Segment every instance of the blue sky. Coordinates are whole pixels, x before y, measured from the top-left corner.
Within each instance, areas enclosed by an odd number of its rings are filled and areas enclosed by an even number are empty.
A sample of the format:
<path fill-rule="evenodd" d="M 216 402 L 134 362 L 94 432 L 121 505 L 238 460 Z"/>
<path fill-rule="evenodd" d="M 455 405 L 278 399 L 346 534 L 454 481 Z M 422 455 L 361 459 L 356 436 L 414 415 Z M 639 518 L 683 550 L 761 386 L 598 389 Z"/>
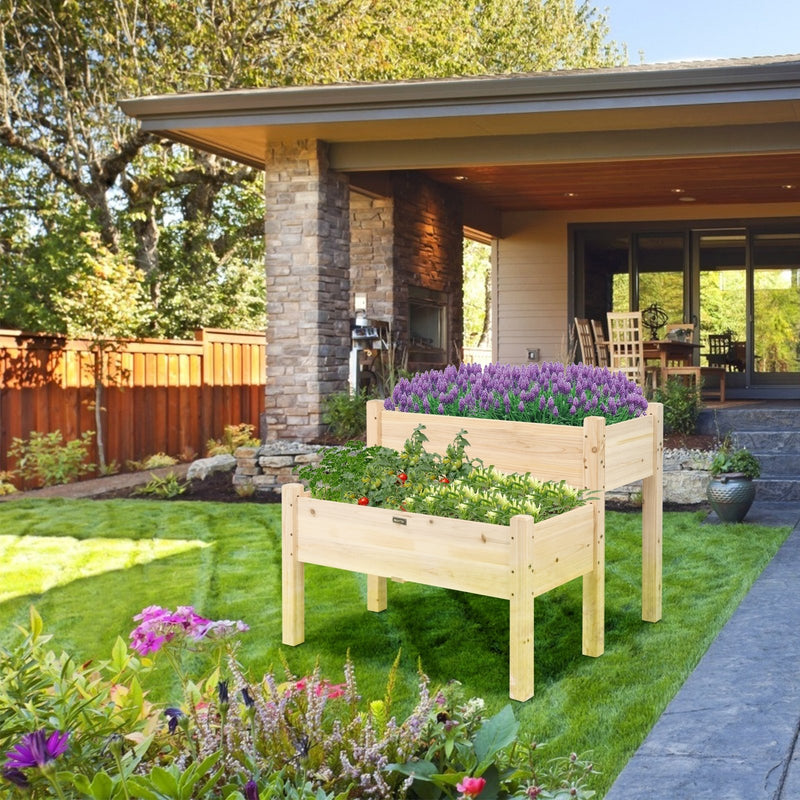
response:
<path fill-rule="evenodd" d="M 800 53 L 800 0 L 597 0 L 591 4 L 601 11 L 605 9 L 610 29 L 610 40 L 627 44 L 630 64 L 640 63 L 639 51 L 644 51 L 644 62 L 649 62 L 793 54 Z"/>

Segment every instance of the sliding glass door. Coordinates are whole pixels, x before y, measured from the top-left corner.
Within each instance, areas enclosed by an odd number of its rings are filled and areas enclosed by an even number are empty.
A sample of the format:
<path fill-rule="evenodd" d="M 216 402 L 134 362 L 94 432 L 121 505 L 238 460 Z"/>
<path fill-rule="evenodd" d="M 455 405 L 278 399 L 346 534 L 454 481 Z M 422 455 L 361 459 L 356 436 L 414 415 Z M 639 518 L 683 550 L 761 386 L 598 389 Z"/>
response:
<path fill-rule="evenodd" d="M 744 222 L 735 225 L 678 223 L 620 226 L 576 227 L 574 243 L 576 258 L 574 314 L 603 320 L 607 311 L 643 310 L 655 304 L 666 314 L 668 323 L 691 322 L 697 327 L 700 346 L 696 363 L 705 365 L 709 334 L 729 338 L 727 386 L 730 398 L 800 398 L 800 220 Z"/>

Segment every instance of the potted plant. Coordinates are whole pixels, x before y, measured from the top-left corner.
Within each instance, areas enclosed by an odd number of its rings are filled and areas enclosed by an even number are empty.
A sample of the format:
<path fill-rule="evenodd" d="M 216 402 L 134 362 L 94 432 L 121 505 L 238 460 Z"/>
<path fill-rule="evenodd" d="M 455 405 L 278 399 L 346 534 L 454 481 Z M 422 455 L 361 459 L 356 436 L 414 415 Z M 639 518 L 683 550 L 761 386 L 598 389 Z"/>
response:
<path fill-rule="evenodd" d="M 745 448 L 734 449 L 727 439 L 714 456 L 710 466 L 711 478 L 708 485 L 707 496 L 711 507 L 723 522 L 741 522 L 750 508 L 755 496 L 755 486 L 752 480 L 760 476 L 760 464 L 756 456 Z"/>

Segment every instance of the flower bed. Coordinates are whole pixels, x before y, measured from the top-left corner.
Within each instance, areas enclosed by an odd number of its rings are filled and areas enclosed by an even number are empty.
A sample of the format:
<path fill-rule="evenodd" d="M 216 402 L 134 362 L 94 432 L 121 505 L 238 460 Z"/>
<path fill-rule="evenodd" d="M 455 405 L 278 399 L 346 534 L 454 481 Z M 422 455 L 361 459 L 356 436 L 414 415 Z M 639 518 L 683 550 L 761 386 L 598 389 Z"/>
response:
<path fill-rule="evenodd" d="M 662 616 L 661 574 L 663 407 L 657 403 L 647 404 L 639 388 L 608 370 L 577 365 L 535 365 L 527 367 L 464 365 L 418 375 L 411 381 L 399 382 L 391 399 L 370 401 L 367 410 L 367 444 L 398 448 L 422 422 L 433 449 L 441 449 L 461 430 L 469 438 L 468 454 L 505 471 L 528 472 L 540 480 L 560 480 L 594 492 L 594 569 L 584 580 L 584 653 L 597 656 L 603 652 L 604 492 L 642 479 L 642 532 L 643 554 L 642 583 L 642 619 L 657 622 Z M 373 573 L 369 580 L 373 595 L 385 594 L 385 578 Z M 599 622 L 601 629 L 587 632 L 586 627 Z"/>
<path fill-rule="evenodd" d="M 578 576 L 592 575 L 596 568 L 594 557 L 594 508 L 587 504 L 537 523 L 528 515 L 515 515 L 508 526 L 419 514 L 388 508 L 375 508 L 312 498 L 300 484 L 286 484 L 282 490 L 283 643 L 294 646 L 304 641 L 304 564 L 309 563 L 507 599 L 510 603 L 510 697 L 525 701 L 533 695 L 534 681 L 533 636 L 533 598 Z M 367 609 L 380 612 L 387 607 L 386 578 L 369 582 Z M 601 606 L 595 606 L 584 621 L 584 637 L 603 627 L 603 621 L 590 616 L 601 612 Z M 593 649 L 594 643 L 584 641 L 584 649 Z"/>

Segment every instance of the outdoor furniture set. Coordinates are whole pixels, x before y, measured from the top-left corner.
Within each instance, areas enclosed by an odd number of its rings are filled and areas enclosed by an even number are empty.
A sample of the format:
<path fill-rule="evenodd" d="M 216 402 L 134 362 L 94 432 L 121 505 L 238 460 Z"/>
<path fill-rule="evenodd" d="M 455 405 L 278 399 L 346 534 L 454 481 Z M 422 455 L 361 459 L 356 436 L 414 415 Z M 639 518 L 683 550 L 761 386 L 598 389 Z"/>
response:
<path fill-rule="evenodd" d="M 673 377 L 699 385 L 709 375 L 715 376 L 717 387 L 702 385 L 706 396 L 717 396 L 721 403 L 725 401 L 725 372 L 733 370 L 731 355 L 733 351 L 730 336 L 713 334 L 708 336 L 709 352 L 703 356 L 709 361 L 707 366 L 694 365 L 694 352 L 701 347 L 694 340 L 695 327 L 693 323 L 668 323 L 665 338 L 645 339 L 642 330 L 642 314 L 638 312 L 607 313 L 608 334 L 606 338 L 601 321 L 575 317 L 575 327 L 582 361 L 590 365 L 607 366 L 616 371 L 622 371 L 641 386 L 665 386 L 669 378 Z"/>
<path fill-rule="evenodd" d="M 385 409 L 381 400 L 367 403 L 367 444 L 399 449 L 422 422 L 430 451 L 441 453 L 461 430 L 469 441 L 468 454 L 505 472 L 529 473 L 539 480 L 558 481 L 589 490 L 588 504 L 535 524 L 529 516 L 514 516 L 508 526 L 430 516 L 385 508 L 371 508 L 312 498 L 299 483 L 282 487 L 283 643 L 296 646 L 304 641 L 304 564 L 313 564 L 367 573 L 367 609 L 378 612 L 387 608 L 387 579 L 408 581 L 508 599 L 510 627 L 509 684 L 511 698 L 524 702 L 534 694 L 534 597 L 580 576 L 583 580 L 582 652 L 593 657 L 604 652 L 605 491 L 642 479 L 642 618 L 653 623 L 661 619 L 663 407 L 652 402 L 645 415 L 608 425 L 602 416 L 589 416 L 578 426 L 414 413 Z"/>

